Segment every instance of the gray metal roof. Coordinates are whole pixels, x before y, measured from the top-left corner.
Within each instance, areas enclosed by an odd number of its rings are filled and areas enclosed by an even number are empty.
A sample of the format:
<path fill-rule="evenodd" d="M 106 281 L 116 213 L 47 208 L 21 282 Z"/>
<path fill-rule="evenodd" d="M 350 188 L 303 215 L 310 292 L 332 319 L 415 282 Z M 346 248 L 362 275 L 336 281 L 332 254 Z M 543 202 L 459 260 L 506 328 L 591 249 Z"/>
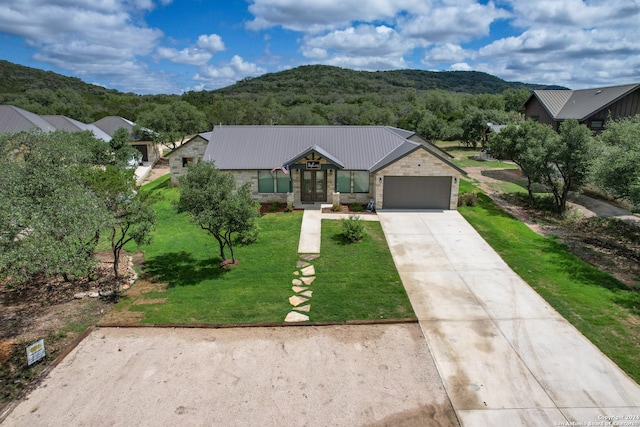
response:
<path fill-rule="evenodd" d="M 579 120 L 583 120 L 610 105 L 626 95 L 636 90 L 640 89 L 640 84 L 623 85 L 579 90 L 537 90 L 533 93 L 540 101 L 554 118 L 558 120 L 573 118 Z"/>
<path fill-rule="evenodd" d="M 60 130 L 61 129 L 73 132 L 82 131 L 91 131 L 95 137 L 109 143 L 112 137 L 96 126 L 83 123 L 74 119 L 60 115 L 43 115 L 42 117 L 56 129 Z"/>
<path fill-rule="evenodd" d="M 40 116 L 17 107 L 9 105 L 0 105 L 0 133 L 8 133 L 25 132 L 35 128 L 46 132 L 55 131 L 55 127 L 49 123 Z"/>
<path fill-rule="evenodd" d="M 122 127 L 126 129 L 133 135 L 133 130 L 135 123 L 122 117 L 118 116 L 107 116 L 93 123 L 92 124 L 100 129 L 112 137 L 116 130 Z"/>
<path fill-rule="evenodd" d="M 551 114 L 554 118 L 563 107 L 572 95 L 573 91 L 569 90 L 535 90 L 534 93 L 550 114 Z"/>
<path fill-rule="evenodd" d="M 370 170 L 383 161 L 387 164 L 405 155 L 410 151 L 423 146 L 419 143 L 407 140 L 404 135 L 412 136 L 412 132 L 381 126 L 218 126 L 213 129 L 204 157 L 204 161 L 214 161 L 219 169 L 267 169 L 278 168 L 296 159 L 298 155 L 303 154 L 315 146 L 318 153 L 330 153 L 330 158 L 341 163 L 337 165 L 349 170 Z M 446 163 L 452 164 L 438 155 Z"/>

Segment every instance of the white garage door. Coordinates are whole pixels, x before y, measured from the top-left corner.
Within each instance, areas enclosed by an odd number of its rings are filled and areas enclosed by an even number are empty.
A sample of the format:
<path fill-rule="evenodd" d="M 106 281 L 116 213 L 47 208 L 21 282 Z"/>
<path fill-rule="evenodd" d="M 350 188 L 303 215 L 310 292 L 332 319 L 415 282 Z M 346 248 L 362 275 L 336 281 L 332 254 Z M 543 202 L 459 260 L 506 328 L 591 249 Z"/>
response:
<path fill-rule="evenodd" d="M 415 176 L 410 177 L 404 176 L 384 176 L 383 199 L 383 209 L 449 209 L 452 177 L 444 176 L 433 177 Z"/>

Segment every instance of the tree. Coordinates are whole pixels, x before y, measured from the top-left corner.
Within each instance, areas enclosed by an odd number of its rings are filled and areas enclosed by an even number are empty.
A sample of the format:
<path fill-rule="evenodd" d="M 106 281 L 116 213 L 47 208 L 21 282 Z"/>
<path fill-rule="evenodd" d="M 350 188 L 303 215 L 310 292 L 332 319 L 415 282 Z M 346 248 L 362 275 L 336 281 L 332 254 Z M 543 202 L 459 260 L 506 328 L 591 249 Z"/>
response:
<path fill-rule="evenodd" d="M 559 131 L 560 137 L 555 145 L 548 146 L 549 151 L 548 157 L 553 167 L 546 169 L 545 179 L 546 185 L 553 193 L 556 209 L 560 212 L 565 212 L 568 192 L 576 190 L 586 183 L 594 156 L 593 143 L 590 130 L 575 119 L 567 119 L 560 124 Z"/>
<path fill-rule="evenodd" d="M 178 204 L 178 212 L 188 212 L 191 219 L 215 238 L 219 245 L 220 256 L 224 263 L 227 259 L 225 248 L 229 249 L 232 263 L 236 262 L 233 246 L 233 234 L 251 230 L 259 214 L 251 198 L 250 185 L 247 184 L 235 190 L 235 180 L 232 174 L 219 171 L 212 163 L 200 162 L 191 166 L 187 174 L 180 178 L 180 198 Z"/>
<path fill-rule="evenodd" d="M 0 274 L 14 284 L 23 283 L 39 275 L 50 276 L 61 274 L 67 281 L 72 277 L 90 274 L 94 265 L 93 253 L 98 241 L 100 228 L 108 221 L 108 214 L 101 206 L 95 195 L 86 190 L 81 171 L 93 168 L 95 158 L 99 156 L 100 149 L 108 152 L 108 145 L 95 139 L 89 132 L 68 133 L 63 130 L 51 133 L 37 132 L 3 136 L 0 140 L 0 166 L 4 172 L 0 176 L 0 197 L 2 208 L 0 231 Z"/>
<path fill-rule="evenodd" d="M 107 166 L 103 169 L 92 169 L 86 173 L 86 181 L 93 192 L 102 202 L 110 216 L 103 229 L 107 231 L 113 257 L 113 266 L 115 279 L 119 278 L 118 268 L 122 249 L 128 242 L 133 241 L 138 245 L 149 244 L 152 239 L 152 232 L 155 228 L 156 220 L 155 211 L 151 208 L 152 201 L 149 193 L 137 191 L 133 171 L 112 166 Z"/>
<path fill-rule="evenodd" d="M 474 106 L 472 106 L 467 108 L 466 112 L 461 124 L 463 132 L 462 140 L 468 146 L 477 147 L 478 142 L 484 142 L 484 138 L 488 123 L 490 122 L 498 124 L 503 123 L 507 123 L 508 117 L 504 111 L 495 109 L 489 110 L 484 110 Z"/>
<path fill-rule="evenodd" d="M 137 120 L 137 125 L 133 131 L 137 134 L 145 134 L 155 142 L 165 145 L 167 148 L 174 149 L 184 141 L 187 136 L 192 135 L 205 130 L 210 130 L 211 126 L 207 123 L 205 114 L 192 105 L 184 101 L 173 101 L 166 104 L 160 104 L 140 115 Z"/>
<path fill-rule="evenodd" d="M 564 212 L 569 191 L 575 190 L 586 183 L 592 159 L 594 155 L 592 140 L 589 129 L 574 120 L 565 120 L 560 126 L 560 135 L 556 134 L 551 127 L 530 120 L 517 125 L 511 125 L 503 128 L 500 134 L 491 135 L 489 146 L 495 156 L 512 160 L 522 169 L 523 175 L 527 177 L 528 181 L 527 189 L 532 203 L 534 202 L 532 187 L 533 182 L 541 184 L 553 194 L 555 211 Z"/>
<path fill-rule="evenodd" d="M 528 120 L 520 124 L 511 124 L 501 130 L 500 134 L 491 134 L 488 145 L 493 155 L 498 158 L 511 160 L 519 166 L 527 180 L 527 191 L 532 204 L 534 203 L 532 184 L 542 182 L 543 177 L 549 172 L 549 147 L 558 143 L 558 136 L 551 127 L 544 125 L 532 120 Z"/>
<path fill-rule="evenodd" d="M 594 163 L 593 171 L 594 171 L 593 181 L 595 185 L 605 190 L 618 199 L 623 199 L 631 203 L 634 209 L 640 209 L 640 114 L 633 117 L 609 122 L 606 128 L 597 139 L 601 147 L 600 155 Z"/>
<path fill-rule="evenodd" d="M 139 156 L 140 152 L 131 146 L 132 136 L 126 128 L 120 126 L 114 133 L 109 143 L 111 149 L 113 153 L 113 159 L 111 163 L 119 167 L 125 167 L 132 156 Z"/>

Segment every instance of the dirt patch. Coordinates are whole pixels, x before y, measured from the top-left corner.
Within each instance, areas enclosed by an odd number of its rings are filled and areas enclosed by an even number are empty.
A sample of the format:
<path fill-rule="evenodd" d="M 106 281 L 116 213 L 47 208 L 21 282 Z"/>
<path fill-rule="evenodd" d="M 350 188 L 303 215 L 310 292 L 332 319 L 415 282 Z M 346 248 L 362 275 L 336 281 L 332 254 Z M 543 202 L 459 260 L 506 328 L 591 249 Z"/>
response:
<path fill-rule="evenodd" d="M 375 212 L 370 212 L 366 211 L 362 205 L 355 205 L 358 206 L 354 209 L 353 205 L 348 204 L 340 205 L 340 209 L 336 211 L 333 207 L 327 208 L 322 208 L 322 213 L 344 214 L 363 215 L 375 215 Z"/>
<path fill-rule="evenodd" d="M 119 269 L 120 281 L 115 280 L 113 272 L 113 263 L 110 252 L 96 253 L 98 262 L 95 272 L 96 281 L 85 278 L 67 282 L 60 278 L 40 279 L 21 287 L 0 286 L 0 390 L 0 410 L 11 400 L 24 391 L 57 356 L 62 351 L 89 326 L 97 324 L 100 319 L 112 309 L 114 301 L 87 295 L 117 289 L 127 282 L 129 271 L 126 254 L 122 257 Z M 40 339 L 45 339 L 46 358 L 30 367 L 27 364 L 25 347 Z"/>
<path fill-rule="evenodd" d="M 202 425 L 204 419 L 208 424 L 225 426 L 258 425 L 267 427 L 289 425 L 372 426 L 392 425 L 409 426 L 450 426 L 459 425 L 419 326 L 419 324 L 387 325 L 222 329 L 102 328 L 91 333 L 64 362 L 10 414 L 6 421 L 7 425 L 42 425 L 44 420 L 52 425 Z"/>

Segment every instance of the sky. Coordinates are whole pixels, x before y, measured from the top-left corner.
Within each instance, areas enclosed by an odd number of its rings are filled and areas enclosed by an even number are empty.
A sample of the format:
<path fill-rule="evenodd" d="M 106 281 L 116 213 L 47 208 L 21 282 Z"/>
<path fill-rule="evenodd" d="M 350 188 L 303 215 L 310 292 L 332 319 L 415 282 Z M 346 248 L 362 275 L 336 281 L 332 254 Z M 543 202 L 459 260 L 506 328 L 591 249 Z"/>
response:
<path fill-rule="evenodd" d="M 174 94 L 225 87 L 243 79 L 311 64 L 323 64 L 364 71 L 415 69 L 435 71 L 468 70 L 485 72 L 509 81 L 565 86 L 574 89 L 640 82 L 640 0 L 245 0 L 0 0 L 0 58 L 15 63 L 79 78 L 86 82 L 136 94 Z"/>

